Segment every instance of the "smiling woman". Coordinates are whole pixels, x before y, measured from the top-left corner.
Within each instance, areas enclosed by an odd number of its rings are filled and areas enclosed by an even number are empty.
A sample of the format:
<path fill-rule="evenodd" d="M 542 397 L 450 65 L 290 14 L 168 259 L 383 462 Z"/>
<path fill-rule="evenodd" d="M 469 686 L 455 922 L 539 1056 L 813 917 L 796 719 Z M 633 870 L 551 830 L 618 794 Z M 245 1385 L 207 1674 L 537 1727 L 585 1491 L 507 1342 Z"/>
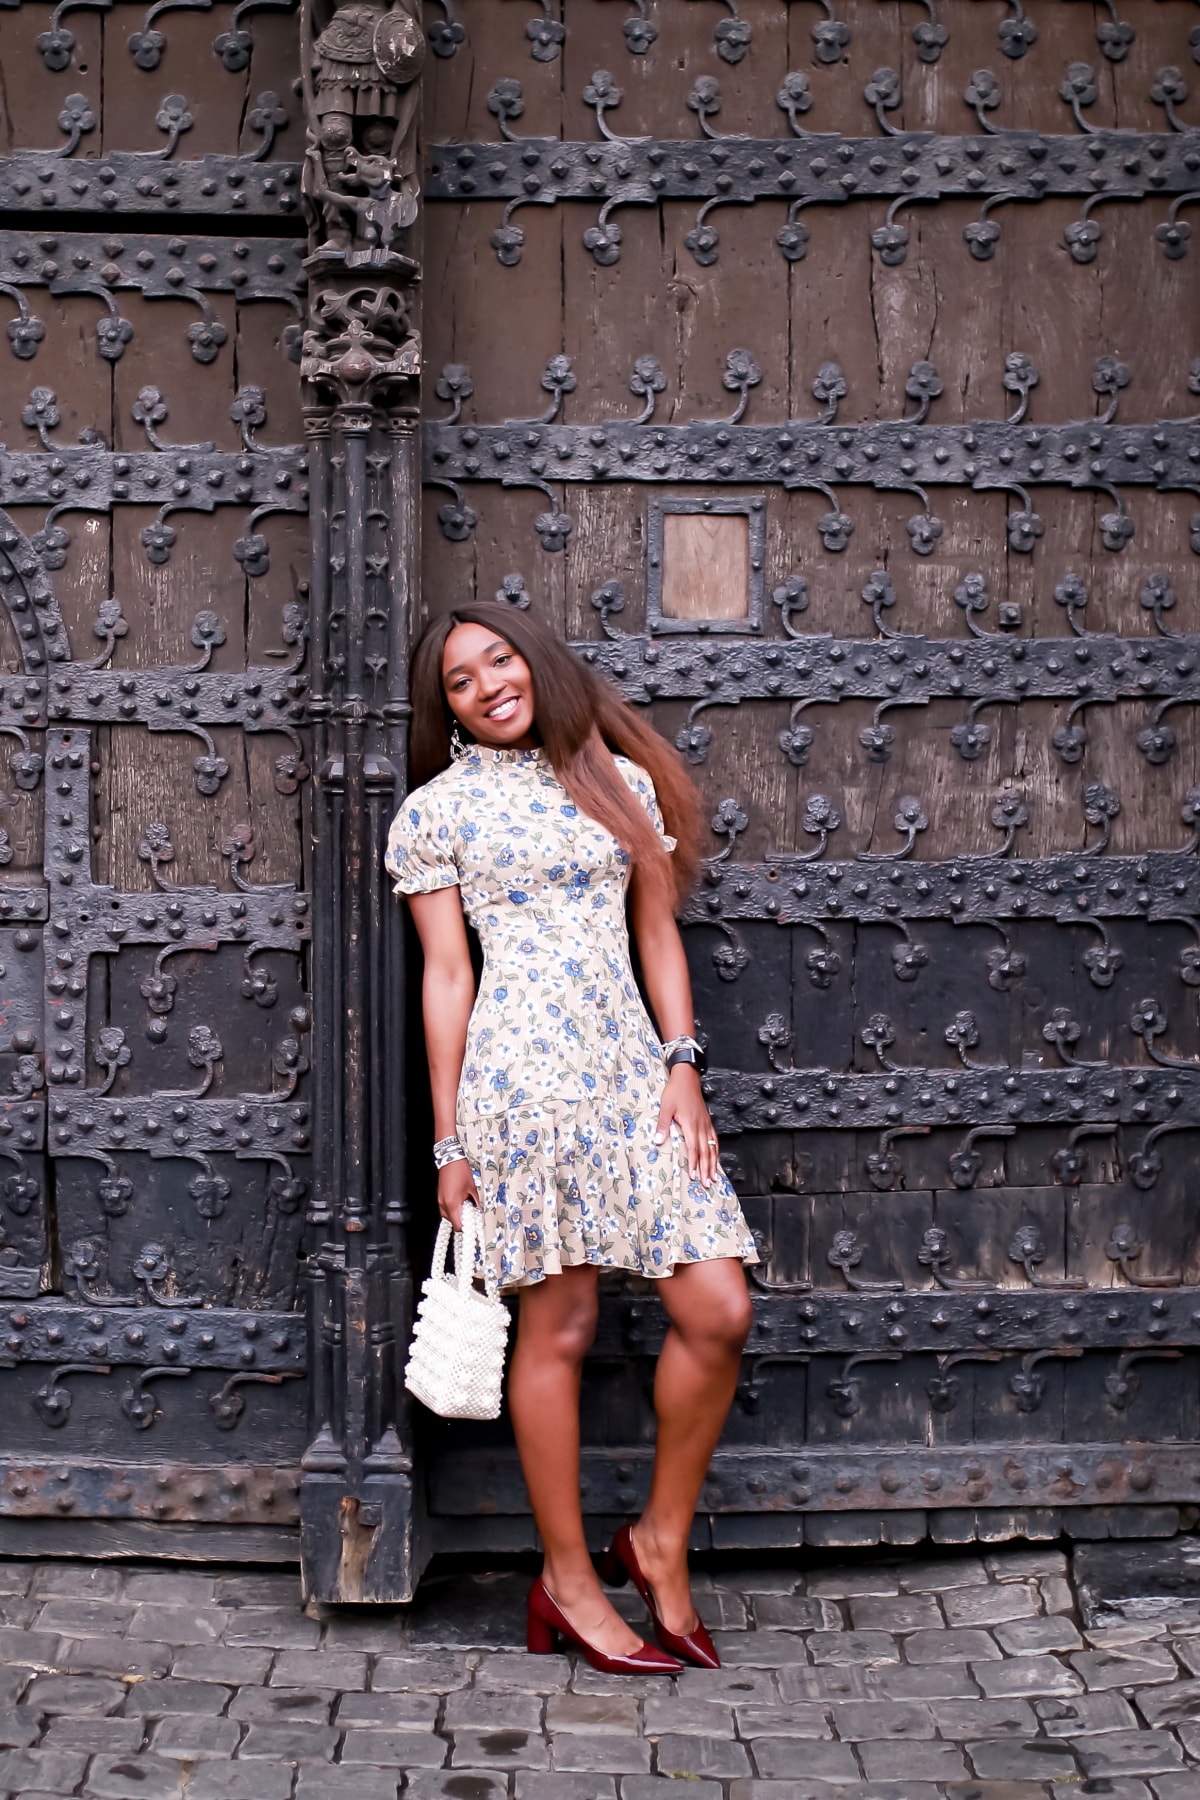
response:
<path fill-rule="evenodd" d="M 410 906 L 425 955 L 423 1004 L 434 1113 L 439 1211 L 459 1230 L 464 1201 L 480 1205 L 487 1270 L 501 1289 L 521 1290 L 520 1327 L 509 1382 L 509 1408 L 546 1559 L 530 1597 L 529 1648 L 548 1651 L 556 1634 L 575 1640 L 597 1666 L 635 1672 L 675 1670 L 679 1658 L 714 1667 L 717 1655 L 691 1604 L 685 1548 L 700 1487 L 733 1394 L 751 1312 L 741 1262 L 758 1260 L 741 1209 L 723 1171 L 699 1079 L 703 1064 L 674 904 L 689 883 L 698 832 L 698 800 L 676 755 L 607 685 L 535 622 L 482 602 L 450 614 L 427 632 L 414 658 L 412 767 L 419 784 L 393 821 L 385 861 Z M 670 1321 L 655 1380 L 659 1433 L 652 1492 L 642 1518 L 619 1534 L 602 1568 L 609 1581 L 636 1580 L 667 1656 L 642 1643 L 604 1598 L 585 1546 L 579 1491 L 580 1367 L 595 1330 L 599 1271 L 630 1270 L 657 1280 Z M 659 1037 L 631 973 L 626 900 Z M 468 919 L 484 946 L 484 971 L 476 994 L 465 933 Z"/>

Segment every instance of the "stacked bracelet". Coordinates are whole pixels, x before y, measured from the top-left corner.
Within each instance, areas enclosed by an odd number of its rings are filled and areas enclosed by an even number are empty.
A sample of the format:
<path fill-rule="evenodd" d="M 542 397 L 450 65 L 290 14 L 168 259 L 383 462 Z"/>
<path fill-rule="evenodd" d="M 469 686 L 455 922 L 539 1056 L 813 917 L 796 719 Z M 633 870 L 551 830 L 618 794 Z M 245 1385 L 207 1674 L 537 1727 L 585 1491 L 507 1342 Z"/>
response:
<path fill-rule="evenodd" d="M 455 1161 L 465 1159 L 467 1154 L 460 1140 L 456 1133 L 436 1141 L 433 1146 L 433 1157 L 436 1167 L 439 1171 Z"/>

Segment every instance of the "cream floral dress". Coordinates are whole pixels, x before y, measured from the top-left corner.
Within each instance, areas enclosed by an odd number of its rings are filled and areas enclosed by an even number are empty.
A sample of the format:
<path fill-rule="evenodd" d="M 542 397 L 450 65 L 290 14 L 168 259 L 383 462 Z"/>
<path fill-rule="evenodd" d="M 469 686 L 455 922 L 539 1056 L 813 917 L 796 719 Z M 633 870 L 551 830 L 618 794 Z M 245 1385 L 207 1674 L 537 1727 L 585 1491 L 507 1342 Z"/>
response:
<path fill-rule="evenodd" d="M 666 1278 L 677 1264 L 726 1257 L 759 1260 L 736 1196 L 722 1171 L 710 1189 L 688 1177 L 686 1151 L 677 1127 L 661 1147 L 653 1142 L 666 1075 L 661 1046 L 633 981 L 625 913 L 630 858 L 605 828 L 580 813 L 556 778 L 544 751 L 469 747 L 465 755 L 408 798 L 391 824 L 385 861 L 398 894 L 426 893 L 458 884 L 463 907 L 484 948 L 484 970 L 469 1024 L 457 1100 L 458 1129 L 476 1177 L 485 1217 L 484 1252 L 501 1288 L 519 1288 L 578 1263 Z M 671 849 L 649 776 L 637 764 L 616 757 L 622 775 Z"/>

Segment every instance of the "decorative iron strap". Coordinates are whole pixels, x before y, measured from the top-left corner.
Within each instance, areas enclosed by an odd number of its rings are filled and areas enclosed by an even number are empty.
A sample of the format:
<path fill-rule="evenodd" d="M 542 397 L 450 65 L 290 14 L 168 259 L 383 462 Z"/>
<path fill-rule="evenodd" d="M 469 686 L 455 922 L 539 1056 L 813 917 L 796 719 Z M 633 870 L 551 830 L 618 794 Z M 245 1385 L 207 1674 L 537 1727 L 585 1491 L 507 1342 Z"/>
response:
<path fill-rule="evenodd" d="M 712 918 L 802 923 L 815 919 L 846 919 L 861 923 L 946 919 L 965 924 L 1028 918 L 1066 924 L 1078 923 L 1080 917 L 1164 920 L 1200 916 L 1200 857 L 1180 850 L 1123 856 L 1060 853 L 1037 860 L 967 855 L 953 861 L 827 863 L 785 854 L 764 863 L 726 863 L 709 867 L 686 903 L 680 919 L 694 925 Z"/>
<path fill-rule="evenodd" d="M 614 637 L 605 643 L 574 645 L 584 660 L 612 679 L 630 701 L 640 704 L 675 698 L 729 704 L 745 699 L 808 699 L 825 705 L 847 699 L 921 703 L 948 697 L 1002 703 L 1030 699 L 1068 699 L 1090 703 L 1163 696 L 1200 700 L 1200 636 L 1134 639 L 1102 634 L 1073 639 L 976 636 L 959 640 L 897 635 L 885 638 L 847 639 L 813 635 L 782 642 L 697 641 L 695 627 L 689 638 Z"/>
<path fill-rule="evenodd" d="M 1097 1292 L 1052 1275 L 1036 1272 L 1038 1286 L 1011 1288 L 946 1275 L 947 1288 L 905 1292 L 898 1283 L 854 1274 L 860 1288 L 845 1293 L 812 1287 L 803 1282 L 773 1284 L 765 1274 L 755 1284 L 765 1291 L 754 1295 L 755 1321 L 745 1355 L 750 1362 L 824 1355 L 887 1355 L 898 1350 L 924 1354 L 1049 1351 L 1054 1348 L 1122 1351 L 1153 1346 L 1200 1347 L 1200 1289 L 1183 1286 L 1160 1292 L 1122 1286 Z M 667 1327 L 660 1312 L 641 1301 L 619 1298 L 602 1311 L 594 1356 L 655 1355 Z M 945 1234 L 933 1228 L 916 1254 L 932 1258 L 940 1271 Z"/>
<path fill-rule="evenodd" d="M 135 1365 L 184 1364 L 190 1369 L 251 1369 L 259 1373 L 301 1373 L 305 1365 L 304 1325 L 294 1313 L 241 1311 L 210 1307 L 191 1311 L 180 1310 L 180 1302 L 167 1295 L 150 1305 L 133 1305 L 129 1300 L 93 1295 L 86 1305 L 55 1301 L 32 1301 L 0 1313 L 0 1361 L 59 1364 L 107 1362 Z"/>
<path fill-rule="evenodd" d="M 176 210 L 189 216 L 219 215 L 268 216 L 282 223 L 299 209 L 300 172 L 299 165 L 255 161 L 251 156 L 211 155 L 200 161 L 160 161 L 158 152 L 111 152 L 102 159 L 64 156 L 58 151 L 17 151 L 0 158 L 0 208 L 9 213 L 48 211 L 103 215 L 118 219 L 133 214 L 154 214 L 161 220 L 164 210 Z"/>
<path fill-rule="evenodd" d="M 538 486 L 550 481 L 774 484 L 789 489 L 857 483 L 883 490 L 966 484 L 978 490 L 1052 484 L 1084 488 L 1115 484 L 1178 488 L 1200 483 L 1200 423 L 1194 420 L 1123 425 L 1092 420 L 1053 425 L 992 421 L 939 425 L 891 421 L 854 425 L 798 420 L 772 425 L 744 425 L 718 421 L 663 425 L 618 421 L 571 425 L 518 421 L 488 426 L 427 422 L 423 429 L 426 479 Z"/>
<path fill-rule="evenodd" d="M 109 511 L 114 504 L 169 505 L 171 510 L 211 512 L 220 505 L 269 506 L 272 511 L 306 512 L 308 499 L 306 455 L 300 446 L 267 447 L 256 451 L 219 451 L 207 443 L 131 453 L 112 453 L 101 445 L 57 446 L 50 452 L 23 452 L 0 448 L 0 505 L 44 505 L 98 512 Z"/>
<path fill-rule="evenodd" d="M 1167 1068 L 1130 1069 L 1110 1065 L 1033 1070 L 1002 1065 L 941 1070 L 897 1067 L 881 1074 L 834 1072 L 817 1068 L 780 1071 L 767 1076 L 725 1069 L 710 1070 L 702 1081 L 716 1128 L 726 1134 L 768 1129 L 790 1130 L 955 1125 L 969 1119 L 973 1126 L 1019 1122 L 1024 1125 L 1089 1122 L 1200 1124 L 1200 1064 L 1174 1064 Z"/>
<path fill-rule="evenodd" d="M 164 1522 L 262 1524 L 296 1525 L 298 1518 L 299 1469 L 225 1461 L 212 1464 L 191 1464 L 174 1461 L 21 1460 L 0 1458 L 0 1517 L 77 1516 L 89 1518 L 140 1518 Z"/>
<path fill-rule="evenodd" d="M 21 1150 L 40 1150 L 45 1144 L 45 1103 L 26 1092 L 0 1094 L 0 1146 L 19 1145 Z"/>
<path fill-rule="evenodd" d="M 1197 187 L 1200 155 L 1193 132 L 1150 133 L 1097 129 L 1085 136 L 1002 129 L 991 135 L 940 135 L 905 130 L 889 137 L 813 133 L 795 141 L 727 135 L 706 139 L 621 139 L 605 142 L 533 138 L 430 146 L 425 192 L 427 200 L 517 200 L 546 204 L 569 199 L 637 205 L 682 198 L 746 204 L 763 199 L 841 204 L 855 197 L 933 201 L 957 196 L 1034 201 L 1053 196 L 1091 196 L 1135 200 L 1147 193 L 1178 194 Z"/>
<path fill-rule="evenodd" d="M 103 1153 L 141 1150 L 156 1156 L 198 1160 L 223 1152 L 241 1157 L 282 1155 L 311 1148 L 307 1104 L 282 1104 L 270 1096 L 246 1095 L 227 1100 L 175 1099 L 165 1093 L 147 1098 L 99 1098 L 89 1092 L 56 1092 L 49 1102 L 48 1148 L 51 1154 L 109 1160 Z"/>
<path fill-rule="evenodd" d="M 1200 1499 L 1200 1457 L 1194 1444 L 1040 1444 L 1017 1440 L 1010 1444 L 852 1449 L 840 1446 L 766 1450 L 747 1445 L 715 1452 L 698 1510 L 711 1513 L 782 1511 L 856 1511 L 915 1508 L 1110 1505 L 1123 1501 L 1193 1503 Z M 522 1515 L 530 1509 L 514 1451 L 477 1449 L 440 1456 L 431 1475 L 430 1510 L 450 1515 L 481 1511 Z M 588 1512 L 622 1516 L 648 1489 L 652 1452 L 641 1450 L 585 1450 L 582 1455 L 584 1493 Z"/>
<path fill-rule="evenodd" d="M 18 287 L 48 286 L 53 294 L 92 293 L 102 300 L 114 290 L 136 289 L 149 298 L 217 292 L 236 293 L 242 300 L 273 299 L 286 301 L 297 307 L 305 284 L 303 238 L 178 237 L 132 234 L 116 229 L 101 233 L 0 230 L 0 281 Z"/>

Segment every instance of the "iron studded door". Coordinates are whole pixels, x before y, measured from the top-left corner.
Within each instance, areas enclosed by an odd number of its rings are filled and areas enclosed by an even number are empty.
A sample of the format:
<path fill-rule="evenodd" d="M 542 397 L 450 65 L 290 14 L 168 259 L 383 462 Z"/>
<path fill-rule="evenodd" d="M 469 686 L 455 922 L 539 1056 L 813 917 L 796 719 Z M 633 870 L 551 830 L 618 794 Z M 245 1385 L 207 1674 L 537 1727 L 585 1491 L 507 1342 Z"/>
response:
<path fill-rule="evenodd" d="M 6 1549 L 269 1557 L 295 1554 L 299 1462 L 306 1440 L 304 1322 L 295 1309 L 310 1176 L 307 797 L 311 758 L 303 720 L 308 555 L 307 480 L 294 352 L 303 280 L 297 18 L 286 4 L 173 10 L 17 3 L 0 15 L 4 83 L 0 172 L 0 293 L 6 310 L 0 368 L 0 588 L 3 604 L 0 1022 L 0 1544 Z"/>
<path fill-rule="evenodd" d="M 549 619 L 677 741 L 712 813 L 712 853 L 684 917 L 700 1018 L 711 1044 L 710 1104 L 763 1253 L 744 1377 L 703 1504 L 700 1541 L 739 1545 L 1173 1530 L 1200 1498 L 1195 1132 L 1200 1127 L 1196 587 L 1200 298 L 1188 220 L 1199 190 L 1196 11 L 1188 5 L 951 4 L 545 0 L 540 9 L 449 3 L 434 24 L 427 91 L 426 284 L 432 287 L 425 434 L 427 608 L 492 594 Z M 649 1362 L 664 1325 L 653 1295 L 630 1282 L 609 1292 L 587 1382 L 586 1501 L 597 1525 L 633 1506 L 647 1479 Z M 507 1434 L 437 1426 L 426 1444 L 428 1505 L 447 1542 L 528 1543 L 526 1503 Z"/>

